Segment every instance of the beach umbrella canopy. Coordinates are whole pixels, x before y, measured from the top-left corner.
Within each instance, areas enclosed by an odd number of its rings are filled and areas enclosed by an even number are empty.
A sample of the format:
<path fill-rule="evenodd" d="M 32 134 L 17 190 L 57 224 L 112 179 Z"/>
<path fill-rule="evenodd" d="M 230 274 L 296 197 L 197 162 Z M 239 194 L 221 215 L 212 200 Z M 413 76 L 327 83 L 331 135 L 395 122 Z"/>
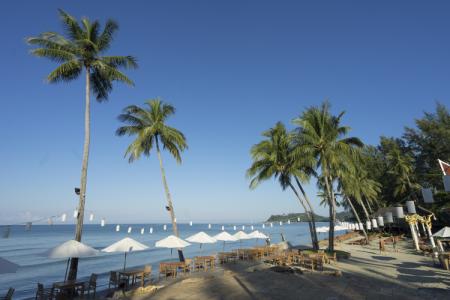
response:
<path fill-rule="evenodd" d="M 55 247 L 50 249 L 43 254 L 49 258 L 56 259 L 68 259 L 66 269 L 65 276 L 66 280 L 69 263 L 71 258 L 75 258 L 88 257 L 97 255 L 98 252 L 99 251 L 89 246 L 75 240 L 69 240 Z"/>
<path fill-rule="evenodd" d="M 56 259 L 77 258 L 93 256 L 97 254 L 99 251 L 89 246 L 74 240 L 69 240 L 55 247 L 50 249 L 44 253 L 48 258 Z"/>
<path fill-rule="evenodd" d="M 190 243 L 183 240 L 173 235 L 171 235 L 161 240 L 156 242 L 155 247 L 164 248 L 183 248 L 191 245 Z"/>
<path fill-rule="evenodd" d="M 0 274 L 15 273 L 18 269 L 19 267 L 20 266 L 10 261 L 0 257 Z"/>
<path fill-rule="evenodd" d="M 450 237 L 450 227 L 445 227 L 443 228 L 432 235 L 433 237 L 444 238 Z"/>
<path fill-rule="evenodd" d="M 247 235 L 253 239 L 266 239 L 269 237 L 267 236 L 261 232 L 260 232 L 257 230 L 254 231 Z"/>
<path fill-rule="evenodd" d="M 149 247 L 131 238 L 126 237 L 126 238 L 114 243 L 106 248 L 102 249 L 102 252 L 106 252 L 110 253 L 115 252 L 119 252 L 124 253 L 124 269 L 125 271 L 127 253 L 129 252 L 136 251 L 140 251 L 148 249 Z"/>
<path fill-rule="evenodd" d="M 222 232 L 214 236 L 214 238 L 218 241 L 223 241 L 223 252 L 225 248 L 225 242 L 234 242 L 238 240 L 238 239 L 233 236 L 227 232 L 226 231 L 222 231 Z"/>
<path fill-rule="evenodd" d="M 224 242 L 228 241 L 233 242 L 233 241 L 237 241 L 238 239 L 228 233 L 229 232 L 224 231 L 214 236 L 215 239 L 219 241 L 224 241 Z"/>
<path fill-rule="evenodd" d="M 246 233 L 242 231 L 239 231 L 233 235 L 237 240 L 251 239 L 250 238 Z"/>
<path fill-rule="evenodd" d="M 109 252 L 107 253 L 116 252 L 125 252 L 140 251 L 148 249 L 149 247 L 131 238 L 126 237 L 126 238 L 114 243 L 111 245 L 101 250 L 103 252 Z"/>
<path fill-rule="evenodd" d="M 213 237 L 209 236 L 209 235 L 202 231 L 187 238 L 186 237 L 186 241 L 193 243 L 205 244 L 208 243 L 214 243 L 218 241 Z"/>

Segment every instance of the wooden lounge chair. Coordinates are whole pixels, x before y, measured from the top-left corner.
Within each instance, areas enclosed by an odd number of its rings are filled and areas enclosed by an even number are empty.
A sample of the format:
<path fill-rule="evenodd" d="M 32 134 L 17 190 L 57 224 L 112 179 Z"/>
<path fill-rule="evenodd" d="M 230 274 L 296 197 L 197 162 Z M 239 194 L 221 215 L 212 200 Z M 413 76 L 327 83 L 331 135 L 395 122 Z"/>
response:
<path fill-rule="evenodd" d="M 15 290 L 14 288 L 10 287 L 8 290 L 8 291 L 5 296 L 1 297 L 0 298 L 2 300 L 11 300 Z"/>
<path fill-rule="evenodd" d="M 86 290 L 89 296 L 92 289 L 93 291 L 93 296 L 95 299 L 97 283 L 97 279 L 98 275 L 94 273 L 92 273 L 89 280 L 85 285 L 85 292 Z"/>
<path fill-rule="evenodd" d="M 35 298 L 35 300 L 50 300 L 54 299 L 55 295 L 53 286 L 52 288 L 44 288 L 44 286 L 42 283 L 38 283 L 37 286 L 37 290 Z"/>

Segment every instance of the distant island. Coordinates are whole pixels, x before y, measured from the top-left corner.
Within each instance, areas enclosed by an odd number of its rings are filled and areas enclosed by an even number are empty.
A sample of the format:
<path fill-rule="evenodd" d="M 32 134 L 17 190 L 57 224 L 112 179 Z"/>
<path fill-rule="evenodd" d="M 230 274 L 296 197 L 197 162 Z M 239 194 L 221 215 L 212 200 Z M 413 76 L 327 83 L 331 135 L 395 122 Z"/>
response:
<path fill-rule="evenodd" d="M 268 218 L 266 222 L 286 222 L 289 220 L 292 222 L 297 222 L 298 218 L 300 218 L 300 222 L 304 222 L 307 221 L 307 217 L 306 213 L 291 213 L 287 214 L 277 215 L 272 215 Z M 336 219 L 342 221 L 346 221 L 353 218 L 353 215 L 349 212 L 343 211 L 345 212 L 340 212 L 336 213 Z M 315 221 L 318 222 L 328 222 L 330 217 L 326 217 L 315 214 Z"/>

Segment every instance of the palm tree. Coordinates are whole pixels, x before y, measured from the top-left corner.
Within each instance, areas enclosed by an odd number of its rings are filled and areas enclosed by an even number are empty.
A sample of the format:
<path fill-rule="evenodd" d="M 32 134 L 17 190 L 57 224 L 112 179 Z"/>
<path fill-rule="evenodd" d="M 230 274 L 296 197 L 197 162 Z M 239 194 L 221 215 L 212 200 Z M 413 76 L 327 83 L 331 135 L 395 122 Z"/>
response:
<path fill-rule="evenodd" d="M 394 190 L 394 197 L 403 197 L 414 196 L 418 189 L 420 189 L 420 185 L 413 181 L 414 171 L 414 161 L 412 157 L 407 154 L 402 153 L 398 146 L 391 149 L 388 153 L 386 157 L 389 170 L 388 172 L 395 177 Z"/>
<path fill-rule="evenodd" d="M 315 168 L 320 171 L 320 176 L 323 180 L 325 189 L 324 190 L 329 205 L 330 213 L 329 250 L 334 252 L 334 231 L 336 208 L 336 203 L 334 187 L 334 181 L 343 174 L 354 173 L 354 167 L 349 162 L 354 159 L 357 155 L 354 147 L 361 147 L 362 143 L 358 138 L 346 136 L 351 128 L 341 125 L 341 121 L 344 111 L 337 116 L 333 116 L 329 111 L 329 104 L 326 102 L 319 107 L 312 107 L 303 112 L 301 116 L 293 120 L 293 123 L 298 126 L 295 137 L 296 143 L 296 152 L 301 153 L 308 153 L 315 158 Z"/>
<path fill-rule="evenodd" d="M 175 113 L 175 108 L 169 104 L 164 103 L 158 99 L 153 99 L 145 103 L 147 107 L 143 108 L 133 105 L 126 107 L 118 117 L 120 121 L 129 125 L 117 128 L 116 135 L 121 136 L 125 135 L 132 136 L 136 136 L 135 140 L 129 145 L 124 156 L 128 156 L 130 163 L 139 158 L 142 154 L 148 157 L 155 146 L 159 161 L 162 180 L 168 205 L 166 207 L 170 215 L 174 234 L 179 237 L 172 198 L 168 186 L 162 159 L 160 148 L 160 142 L 164 148 L 168 150 L 178 163 L 181 163 L 181 157 L 180 153 L 187 148 L 185 136 L 178 130 L 165 124 L 166 120 Z M 178 250 L 179 257 L 180 261 L 184 261 L 183 250 Z"/>
<path fill-rule="evenodd" d="M 353 203 L 354 202 L 360 205 L 363 209 L 366 219 L 370 221 L 370 217 L 363 200 L 366 199 L 367 202 L 373 202 L 377 201 L 377 197 L 381 190 L 381 185 L 377 182 L 368 178 L 366 172 L 362 171 L 363 166 L 362 162 L 358 160 L 354 162 L 356 171 L 355 174 L 349 174 L 339 177 L 339 188 L 341 191 L 341 195 L 346 202 L 348 203 L 352 210 L 359 223 L 362 223 Z M 366 232 L 363 227 L 362 230 L 367 241 L 368 241 L 368 237 Z"/>
<path fill-rule="evenodd" d="M 311 211 L 307 207 L 305 203 L 306 199 L 304 197 L 305 193 L 303 189 L 300 194 L 296 189 L 292 182 L 293 177 L 301 187 L 298 178 L 303 178 L 307 175 L 303 170 L 299 168 L 292 153 L 292 140 L 291 136 L 287 131 L 284 125 L 279 121 L 274 127 L 262 133 L 265 139 L 251 148 L 251 154 L 253 161 L 252 165 L 247 171 L 247 176 L 251 178 L 250 188 L 256 188 L 260 183 L 273 177 L 278 180 L 283 190 L 289 187 L 294 193 L 296 197 L 304 209 L 309 219 L 308 222 L 310 229 L 312 243 L 314 250 L 319 248 L 316 230 Z"/>
<path fill-rule="evenodd" d="M 48 82 L 55 83 L 63 81 L 67 82 L 77 79 L 85 70 L 85 130 L 82 165 L 79 198 L 78 214 L 75 239 L 81 241 L 84 218 L 84 214 L 90 141 L 90 92 L 92 91 L 96 97 L 97 101 L 101 102 L 108 99 L 108 95 L 112 89 L 114 81 L 125 83 L 129 85 L 133 85 L 132 81 L 118 69 L 136 68 L 137 64 L 135 58 L 131 56 L 106 56 L 102 55 L 110 48 L 115 32 L 119 29 L 117 23 L 112 20 L 107 20 L 102 32 L 99 21 L 91 21 L 84 17 L 79 24 L 75 18 L 60 9 L 59 13 L 65 33 L 64 35 L 53 32 L 45 32 L 35 37 L 26 38 L 28 43 L 38 47 L 31 50 L 32 54 L 39 57 L 44 57 L 61 64 L 47 76 Z M 78 258 L 72 258 L 68 279 L 77 279 Z"/>

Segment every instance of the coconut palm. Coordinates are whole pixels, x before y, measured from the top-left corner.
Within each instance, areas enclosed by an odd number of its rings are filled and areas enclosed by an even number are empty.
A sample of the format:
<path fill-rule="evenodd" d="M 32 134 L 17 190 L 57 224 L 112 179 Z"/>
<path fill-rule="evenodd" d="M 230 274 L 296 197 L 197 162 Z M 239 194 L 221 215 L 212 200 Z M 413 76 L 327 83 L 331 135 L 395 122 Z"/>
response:
<path fill-rule="evenodd" d="M 295 137 L 296 148 L 295 153 L 308 153 L 315 158 L 315 168 L 319 171 L 324 183 L 324 191 L 328 202 L 330 213 L 329 250 L 334 252 L 334 231 L 336 208 L 336 203 L 334 187 L 335 180 L 343 174 L 348 174 L 354 172 L 354 167 L 350 162 L 357 157 L 357 151 L 354 149 L 363 145 L 359 139 L 354 137 L 346 137 L 350 129 L 349 127 L 341 125 L 341 120 L 344 114 L 343 112 L 336 116 L 332 115 L 329 111 L 329 104 L 326 102 L 319 107 L 312 107 L 303 112 L 301 116 L 293 120 L 293 124 L 298 126 Z"/>
<path fill-rule="evenodd" d="M 115 81 L 133 85 L 132 81 L 118 69 L 137 68 L 136 59 L 131 56 L 104 56 L 105 52 L 110 48 L 114 35 L 118 29 L 117 23 L 112 20 L 107 20 L 102 31 L 99 21 L 91 21 L 84 17 L 79 24 L 75 18 L 60 9 L 59 13 L 65 34 L 60 34 L 53 32 L 45 32 L 35 37 L 26 38 L 29 44 L 37 47 L 31 50 L 32 55 L 47 58 L 59 64 L 47 77 L 49 83 L 68 82 L 77 79 L 84 71 L 85 75 L 85 130 L 82 165 L 79 198 L 78 214 L 75 239 L 81 241 L 84 216 L 90 141 L 90 93 L 93 92 L 99 102 L 107 100 Z M 72 258 L 68 279 L 76 279 L 78 262 L 78 258 Z"/>
<path fill-rule="evenodd" d="M 181 157 L 180 153 L 187 148 L 185 136 L 178 130 L 166 124 L 167 119 L 175 113 L 175 109 L 172 105 L 164 103 L 158 99 L 153 99 L 145 103 L 147 107 L 143 108 L 133 105 L 126 107 L 118 117 L 121 122 L 128 124 L 117 129 L 116 133 L 119 137 L 125 135 L 137 137 L 128 147 L 125 154 L 128 158 L 130 163 L 137 159 L 142 155 L 149 156 L 155 147 L 159 161 L 161 174 L 167 202 L 167 209 L 170 215 L 174 234 L 179 236 L 175 215 L 172 198 L 169 190 L 160 149 L 160 144 L 174 157 L 177 163 L 181 163 Z M 184 261 L 183 250 L 178 250 L 179 257 L 180 261 Z"/>
<path fill-rule="evenodd" d="M 278 180 L 283 190 L 290 188 L 294 193 L 296 197 L 304 209 L 309 219 L 308 222 L 310 229 L 312 243 L 314 249 L 319 249 L 315 225 L 311 216 L 313 214 L 307 207 L 306 202 L 304 190 L 299 193 L 292 182 L 294 178 L 300 184 L 299 178 L 304 178 L 307 174 L 298 167 L 292 153 L 292 141 L 291 136 L 287 131 L 284 125 L 279 121 L 274 127 L 262 133 L 265 139 L 251 148 L 251 154 L 253 161 L 252 165 L 247 171 L 247 176 L 251 179 L 250 188 L 256 188 L 260 183 L 273 177 Z"/>
<path fill-rule="evenodd" d="M 377 182 L 368 178 L 367 177 L 365 172 L 361 171 L 362 166 L 361 164 L 355 167 L 356 171 L 355 174 L 348 174 L 339 178 L 339 184 L 338 186 L 344 201 L 350 206 L 354 214 L 358 221 L 358 223 L 362 223 L 358 214 L 355 208 L 354 203 L 356 203 L 363 208 L 366 220 L 370 220 L 370 217 L 364 203 L 364 199 L 371 202 L 375 202 L 379 193 L 380 193 L 381 189 L 380 190 L 381 185 Z M 368 241 L 367 232 L 362 228 L 364 235 Z"/>
<path fill-rule="evenodd" d="M 403 154 L 399 148 L 400 147 L 393 147 L 388 153 L 386 157 L 389 171 L 387 172 L 395 177 L 394 190 L 394 197 L 401 197 L 414 196 L 418 189 L 420 189 L 420 185 L 413 181 L 414 171 L 414 162 L 413 158 L 406 154 Z"/>

